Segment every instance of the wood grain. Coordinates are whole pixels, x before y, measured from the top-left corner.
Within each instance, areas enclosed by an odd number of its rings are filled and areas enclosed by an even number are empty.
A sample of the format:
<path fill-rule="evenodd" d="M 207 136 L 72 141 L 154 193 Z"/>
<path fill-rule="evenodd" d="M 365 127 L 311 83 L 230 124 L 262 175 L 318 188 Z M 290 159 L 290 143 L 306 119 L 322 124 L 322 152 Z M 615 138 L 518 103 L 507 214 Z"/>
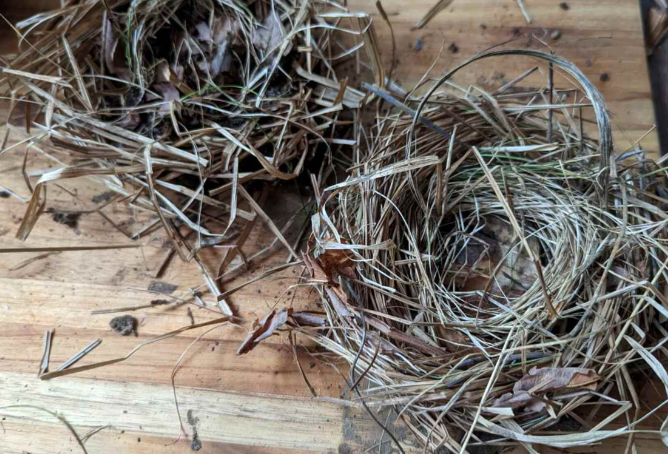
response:
<path fill-rule="evenodd" d="M 90 315 L 91 311 L 149 304 L 154 298 L 189 297 L 189 289 L 201 284 L 199 268 L 174 260 L 160 281 L 177 286 L 169 296 L 149 292 L 158 265 L 166 253 L 166 239 L 157 234 L 144 241 L 142 249 L 59 253 L 28 263 L 37 253 L 3 255 L 0 261 L 0 405 L 34 404 L 62 413 L 81 435 L 98 426 L 109 426 L 85 442 L 90 453 L 191 453 L 191 440 L 179 437 L 170 379 L 175 362 L 201 332 L 188 332 L 150 347 L 122 364 L 44 383 L 36 379 L 45 329 L 55 329 L 51 362 L 52 370 L 92 340 L 100 338 L 103 344 L 81 361 L 81 365 L 124 355 L 141 341 L 191 323 L 184 306 L 147 308 L 132 313 L 140 319 L 139 337 L 122 337 L 108 330 L 111 314 Z M 360 409 L 312 400 L 284 336 L 270 338 L 247 356 L 236 357 L 236 349 L 253 319 L 262 316 L 273 306 L 312 309 L 318 306 L 313 294 L 298 286 L 299 270 L 290 270 L 243 289 L 230 298 L 245 320 L 238 326 L 225 326 L 211 332 L 188 352 L 176 381 L 183 415 L 193 409 L 204 453 L 269 454 L 307 452 L 380 452 L 376 447 L 382 439 L 382 452 L 389 452 L 387 438 Z M 411 29 L 435 0 L 387 0 L 382 3 L 392 21 L 397 43 L 395 80 L 410 89 L 444 50 L 431 73 L 436 76 L 474 53 L 509 40 L 512 46 L 546 48 L 531 35 L 542 37 L 556 53 L 577 63 L 602 91 L 613 116 L 617 151 L 625 150 L 652 127 L 654 120 L 637 2 L 630 0 L 571 0 L 566 11 L 554 0 L 525 1 L 534 23 L 528 26 L 514 0 L 456 0 L 422 30 Z M 96 212 L 82 215 L 75 230 L 55 222 L 47 215 L 41 218 L 26 244 L 14 239 L 26 205 L 14 198 L 0 198 L 0 247 L 75 245 L 131 242 Z M 66 429 L 50 416 L 11 409 L 1 410 L 0 453 L 78 452 L 76 443 Z M 100 206 L 91 199 L 105 191 L 97 181 L 81 180 L 50 187 L 48 206 L 57 209 L 90 210 Z M 519 74 L 531 63 L 522 59 L 497 59 L 471 68 L 458 76 L 458 81 L 494 89 Z M 319 396 L 340 398 L 345 390 L 338 372 L 299 348 L 299 358 Z M 26 198 L 30 194 L 19 171 L 26 150 L 16 149 L 0 156 L 0 184 Z M 59 0 L 0 1 L 0 13 L 14 21 L 58 4 Z M 150 219 L 146 214 L 132 212 L 122 204 L 111 203 L 102 212 L 128 232 Z M 270 214 L 280 226 L 301 206 L 302 198 L 288 191 L 269 202 Z M 388 67 L 392 61 L 390 34 L 371 1 L 353 0 L 351 6 L 373 14 Z M 252 269 L 235 276 L 226 285 L 233 286 L 285 261 L 286 254 L 279 248 Z M 657 437 L 638 435 L 638 452 L 659 452 L 664 448 Z M 258 229 L 248 243 L 248 254 L 268 244 L 271 236 Z M 11 49 L 13 31 L 0 25 L 0 53 Z M 51 166 L 33 149 L 27 160 L 31 171 Z M 189 304 L 197 323 L 219 316 L 215 313 Z M 626 439 L 617 439 L 604 444 L 609 453 L 624 453 Z M 409 452 L 420 452 L 404 427 L 397 428 Z M 649 134 L 640 145 L 654 154 L 658 150 L 656 134 Z M 208 251 L 204 262 L 213 269 L 220 259 L 220 251 Z M 649 383 L 642 396 L 649 402 L 659 398 Z M 561 34 L 557 41 L 549 37 L 557 28 Z M 657 428 L 657 418 L 642 428 Z M 600 446 L 577 452 L 602 452 Z"/>
<path fill-rule="evenodd" d="M 317 452 L 337 452 L 342 444 L 361 450 L 355 436 L 344 430 L 346 418 L 359 410 L 310 399 L 262 394 L 226 392 L 179 386 L 176 391 L 185 429 L 191 436 L 194 427 L 200 437 L 208 443 L 225 444 Z M 108 432 L 121 432 L 143 440 L 130 446 L 145 453 L 143 443 L 166 445 L 177 443 L 191 445 L 181 434 L 171 386 L 126 381 L 120 382 L 66 378 L 49 382 L 41 381 L 33 375 L 2 372 L 0 376 L 0 388 L 20 390 L 21 397 L 18 404 L 29 408 L 15 407 L 2 410 L 6 418 L 13 423 L 29 421 L 34 427 L 52 427 L 59 422 L 52 416 L 33 407 L 42 407 L 58 412 L 72 425 L 80 429 L 81 436 L 95 428 L 109 426 Z M 16 398 L 9 393 L 1 393 L 0 407 L 16 405 Z M 362 430 L 374 423 L 361 419 L 354 430 Z M 6 445 L 6 449 L 19 450 L 26 447 Z M 75 448 L 74 442 L 64 437 L 68 444 Z M 51 443 L 59 443 L 58 439 L 47 440 Z M 33 442 L 30 452 L 39 445 Z M 409 452 L 418 450 L 407 446 Z"/>

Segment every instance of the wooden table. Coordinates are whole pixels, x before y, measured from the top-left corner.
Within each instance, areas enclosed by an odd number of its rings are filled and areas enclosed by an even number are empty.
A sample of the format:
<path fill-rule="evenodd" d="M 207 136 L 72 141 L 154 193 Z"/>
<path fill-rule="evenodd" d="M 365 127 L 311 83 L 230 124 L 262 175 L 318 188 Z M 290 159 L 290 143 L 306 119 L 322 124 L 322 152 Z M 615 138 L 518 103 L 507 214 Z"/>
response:
<path fill-rule="evenodd" d="M 198 342 L 193 343 L 204 330 L 191 331 L 145 348 L 124 363 L 53 381 L 40 381 L 37 377 L 46 329 L 55 329 L 51 359 L 52 370 L 95 338 L 103 342 L 82 364 L 123 356 L 141 341 L 192 323 L 187 308 L 198 323 L 220 315 L 194 306 L 144 309 L 133 313 L 140 320 L 139 337 L 122 337 L 110 331 L 108 324 L 113 315 L 92 315 L 90 311 L 143 305 L 159 297 L 147 290 L 157 288 L 181 298 L 190 296 L 188 288 L 202 284 L 198 267 L 175 260 L 160 281 L 153 276 L 166 251 L 166 239 L 156 235 L 140 249 L 58 253 L 34 260 L 38 253 L 3 255 L 0 261 L 0 406 L 20 405 L 34 406 L 1 409 L 0 453 L 80 452 L 76 442 L 62 422 L 42 409 L 58 412 L 82 435 L 99 427 L 103 428 L 85 442 L 89 453 L 190 453 L 195 428 L 205 453 L 377 452 L 382 433 L 361 410 L 336 403 L 344 391 L 340 374 L 299 349 L 299 358 L 320 398 L 312 399 L 297 368 L 292 351 L 285 337 L 275 337 L 261 344 L 249 355 L 238 357 L 234 354 L 252 319 L 265 315 L 271 307 L 317 308 L 317 302 L 307 290 L 297 287 L 299 270 L 294 269 L 252 285 L 235 294 L 232 300 L 245 320 L 243 327 L 225 326 L 208 333 Z M 444 47 L 434 75 L 475 53 L 513 38 L 518 46 L 539 46 L 531 33 L 543 38 L 558 54 L 574 61 L 602 90 L 613 116 L 617 151 L 627 150 L 650 129 L 654 123 L 638 6 L 636 0 L 569 0 L 567 9 L 554 0 L 526 0 L 534 24 L 528 25 L 514 0 L 456 0 L 421 31 L 411 28 L 435 0 L 385 0 L 383 4 L 393 24 L 398 44 L 396 79 L 408 88 L 418 80 Z M 97 213 L 84 214 L 74 229 L 58 223 L 45 214 L 25 244 L 13 239 L 26 205 L 12 197 L 0 199 L 0 247 L 128 243 L 128 239 Z M 51 187 L 48 207 L 91 211 L 105 202 L 92 198 L 105 192 L 100 184 L 84 180 Z M 25 149 L 15 149 L 0 156 L 0 184 L 25 197 L 29 195 L 20 171 Z M 474 82 L 489 89 L 520 74 L 515 61 L 500 58 L 475 74 Z M 268 205 L 280 226 L 301 207 L 301 199 L 293 189 Z M 0 5 L 0 11 L 14 20 L 59 2 L 46 0 L 26 0 Z M 120 204 L 110 204 L 102 212 L 115 223 L 127 229 L 144 219 Z M 371 2 L 354 1 L 350 3 L 373 14 L 386 60 L 390 64 L 389 32 Z M 280 250 L 227 285 L 242 282 L 286 260 Z M 181 436 L 170 378 L 176 363 L 189 346 L 174 382 L 183 424 L 191 440 Z M 666 449 L 654 436 L 639 435 L 637 445 L 648 453 Z M 421 452 L 404 426 L 396 429 L 408 452 Z M 29 169 L 46 168 L 47 164 L 34 149 L 27 160 Z M 639 145 L 655 154 L 658 148 L 655 133 L 644 137 Z M 608 442 L 610 452 L 624 452 L 625 439 Z M 257 230 L 249 244 L 266 245 L 268 236 Z M 0 36 L 7 52 L 9 30 L 3 26 Z M 381 452 L 391 452 L 385 436 Z M 218 257 L 212 254 L 206 259 L 212 267 Z M 550 38 L 558 29 L 559 39 Z"/>

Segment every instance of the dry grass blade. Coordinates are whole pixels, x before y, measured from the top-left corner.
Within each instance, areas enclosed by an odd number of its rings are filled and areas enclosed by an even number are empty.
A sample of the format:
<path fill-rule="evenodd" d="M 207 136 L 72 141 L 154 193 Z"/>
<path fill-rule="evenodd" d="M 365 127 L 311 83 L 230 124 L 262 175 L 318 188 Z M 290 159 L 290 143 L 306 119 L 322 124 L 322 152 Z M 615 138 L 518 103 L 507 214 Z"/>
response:
<path fill-rule="evenodd" d="M 77 362 L 101 344 L 101 339 L 96 339 L 98 340 L 93 341 L 72 357 L 66 361 L 60 366 L 55 371 L 61 371 L 66 369 Z"/>
<path fill-rule="evenodd" d="M 146 346 L 159 341 L 173 337 L 183 332 L 207 326 L 226 323 L 231 321 L 235 321 L 236 317 L 224 317 L 197 324 L 189 325 L 159 336 L 146 340 L 138 345 L 125 356 L 82 366 L 64 369 L 45 373 L 39 377 L 43 380 L 48 380 L 59 377 L 69 375 L 108 366 L 122 362 L 132 357 L 137 351 Z"/>
<path fill-rule="evenodd" d="M 48 371 L 50 356 L 53 330 L 47 330 L 45 334 L 44 343 L 43 353 L 39 371 L 38 376 L 40 376 Z"/>
<path fill-rule="evenodd" d="M 524 0 L 517 0 L 518 6 L 527 22 L 527 23 L 531 24 L 532 23 L 532 19 L 526 7 Z"/>
<path fill-rule="evenodd" d="M 36 256 L 21 262 L 16 265 L 12 266 L 9 270 L 10 271 L 16 271 L 25 267 L 35 262 L 46 258 L 58 253 L 60 252 L 47 252 L 43 254 L 40 254 Z"/>
<path fill-rule="evenodd" d="M 42 412 L 47 413 L 55 418 L 67 428 L 67 429 L 72 435 L 76 441 L 81 450 L 84 454 L 88 454 L 84 444 L 84 440 L 80 438 L 73 426 L 68 422 L 66 418 L 62 415 L 52 411 L 46 408 L 41 407 L 32 405 L 27 405 L 18 404 L 5 406 L 0 407 L 0 411 L 4 410 L 19 409 L 28 409 L 37 410 Z"/>
<path fill-rule="evenodd" d="M 668 9 L 665 7 L 655 7 L 657 6 L 648 9 L 646 24 L 646 39 L 647 49 L 649 54 L 653 53 L 656 47 L 662 43 L 668 31 Z"/>
<path fill-rule="evenodd" d="M 414 30 L 423 28 L 440 12 L 451 4 L 454 0 L 438 0 L 428 11 L 416 24 L 413 28 Z"/>
<path fill-rule="evenodd" d="M 32 247 L 10 248 L 0 248 L 0 254 L 5 253 L 15 253 L 38 252 L 56 253 L 63 252 L 90 251 L 99 250 L 132 249 L 142 247 L 138 244 L 109 244 L 111 245 L 89 246 L 65 246 L 57 247 L 59 246 L 49 247 Z M 38 257 L 43 259 L 43 256 Z"/>

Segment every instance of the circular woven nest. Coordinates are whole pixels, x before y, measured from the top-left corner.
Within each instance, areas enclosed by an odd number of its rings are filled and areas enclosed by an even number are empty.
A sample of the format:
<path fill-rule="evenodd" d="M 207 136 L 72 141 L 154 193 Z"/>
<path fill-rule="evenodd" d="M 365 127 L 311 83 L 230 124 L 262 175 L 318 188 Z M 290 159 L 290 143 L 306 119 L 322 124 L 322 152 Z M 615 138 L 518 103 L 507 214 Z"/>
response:
<path fill-rule="evenodd" d="M 369 135 L 369 147 L 349 163 L 349 178 L 322 190 L 310 254 L 305 258 L 314 283 L 320 288 L 329 329 L 317 331 L 305 327 L 302 332 L 352 365 L 350 384 L 371 410 L 392 405 L 430 451 L 459 452 L 482 444 L 504 446 L 516 443 L 562 447 L 589 445 L 609 437 L 630 434 L 642 416 L 633 377 L 666 374 L 656 355 L 665 331 L 656 315 L 665 316 L 666 221 L 655 192 L 665 174 L 637 148 L 612 160 L 613 150 L 608 115 L 600 94 L 576 67 L 563 59 L 539 52 L 498 50 L 480 54 L 443 77 L 422 97 L 392 95 L 376 88 L 375 93 L 398 108 L 377 117 Z M 492 94 L 473 87 L 465 89 L 450 83 L 453 74 L 478 59 L 517 55 L 539 60 L 544 64 Z M 542 74 L 552 81 L 550 66 L 561 81 L 573 81 L 573 87 L 520 89 L 522 78 Z M 608 405 L 605 415 L 626 415 L 625 426 L 610 430 L 595 402 Z M 596 125 L 597 140 L 582 131 Z"/>

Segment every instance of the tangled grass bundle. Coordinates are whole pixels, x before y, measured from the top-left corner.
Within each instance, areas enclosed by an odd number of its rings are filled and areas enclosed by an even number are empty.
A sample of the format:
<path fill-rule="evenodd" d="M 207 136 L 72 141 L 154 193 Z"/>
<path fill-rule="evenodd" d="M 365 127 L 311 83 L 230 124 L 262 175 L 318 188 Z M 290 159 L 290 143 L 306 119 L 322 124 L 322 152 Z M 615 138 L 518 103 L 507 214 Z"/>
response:
<path fill-rule="evenodd" d="M 189 0 L 85 0 L 57 10 L 36 15 L 17 25 L 21 32 L 21 50 L 3 61 L 2 96 L 11 100 L 9 132 L 26 126 L 28 137 L 8 147 L 6 136 L 2 152 L 29 143 L 28 152 L 38 150 L 59 167 L 43 173 L 32 189 L 33 196 L 17 236 L 25 240 L 45 207 L 45 184 L 58 180 L 82 177 L 96 178 L 136 208 L 159 216 L 150 225 L 140 226 L 130 236 L 135 239 L 162 226 L 182 259 L 192 258 L 198 250 L 226 237 L 229 227 L 237 219 L 250 222 L 257 216 L 269 220 L 244 186 L 254 182 L 289 180 L 297 177 L 312 156 L 322 156 L 352 144 L 347 131 L 353 112 L 363 104 L 363 94 L 337 76 L 337 64 L 359 58 L 360 49 L 375 39 L 370 19 L 365 14 L 353 14 L 334 2 L 322 0 L 285 1 Z M 378 55 L 371 51 L 371 65 L 376 69 Z M 282 242 L 291 249 L 278 230 L 272 227 Z"/>
<path fill-rule="evenodd" d="M 429 451 L 465 452 L 475 446 L 521 444 L 534 453 L 533 444 L 564 448 L 592 444 L 613 436 L 633 436 L 648 409 L 639 401 L 636 377 L 650 375 L 668 385 L 668 375 L 659 358 L 665 354 L 667 303 L 665 296 L 668 259 L 666 220 L 660 189 L 665 171 L 636 148 L 615 158 L 608 116 L 599 92 L 574 65 L 558 57 L 535 51 L 493 51 L 477 55 L 440 79 L 424 97 L 405 96 L 401 100 L 376 86 L 369 89 L 397 108 L 377 117 L 368 138 L 369 148 L 353 155 L 346 180 L 321 190 L 318 215 L 314 217 L 311 250 L 306 260 L 314 284 L 320 290 L 329 330 L 301 329 L 304 334 L 351 364 L 352 386 L 371 409 L 393 405 Z M 450 81 L 453 74 L 476 60 L 516 54 L 542 60 L 551 83 L 550 69 L 579 85 L 562 89 L 547 87 L 525 90 L 518 87 L 534 68 L 492 94 L 473 87 L 464 90 Z M 583 130 L 586 109 L 593 109 L 599 139 L 588 137 Z M 622 423 L 611 430 L 609 423 L 621 416 Z M 368 389 L 360 390 L 361 377 L 368 379 Z"/>

